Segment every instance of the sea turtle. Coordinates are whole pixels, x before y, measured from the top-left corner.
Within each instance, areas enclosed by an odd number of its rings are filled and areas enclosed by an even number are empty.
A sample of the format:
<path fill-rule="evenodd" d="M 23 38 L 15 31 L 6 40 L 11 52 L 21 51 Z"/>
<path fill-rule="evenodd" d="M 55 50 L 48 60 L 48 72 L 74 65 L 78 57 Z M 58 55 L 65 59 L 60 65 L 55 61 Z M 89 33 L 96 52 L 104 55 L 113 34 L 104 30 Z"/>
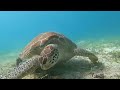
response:
<path fill-rule="evenodd" d="M 17 66 L 15 67 L 13 71 L 9 72 L 8 75 L 4 76 L 1 76 L 1 78 L 7 78 L 12 79 L 21 78 L 30 72 L 34 72 L 36 69 L 40 67 L 43 70 L 47 70 L 54 66 L 55 65 L 66 61 L 69 60 L 76 55 L 88 57 L 93 63 L 96 63 L 98 60 L 98 58 L 92 53 L 84 49 L 80 48 L 79 49 L 75 43 L 74 43 L 69 39 L 63 35 L 59 33 L 53 32 L 47 32 L 43 33 L 34 38 L 25 48 L 22 53 L 21 53 L 16 61 Z"/>

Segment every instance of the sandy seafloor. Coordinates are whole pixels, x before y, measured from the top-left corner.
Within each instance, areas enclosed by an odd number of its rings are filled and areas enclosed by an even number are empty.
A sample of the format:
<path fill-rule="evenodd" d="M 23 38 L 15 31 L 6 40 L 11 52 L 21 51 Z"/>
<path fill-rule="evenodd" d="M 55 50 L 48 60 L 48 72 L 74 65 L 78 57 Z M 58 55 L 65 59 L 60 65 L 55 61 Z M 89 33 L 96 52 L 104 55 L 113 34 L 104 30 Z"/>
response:
<path fill-rule="evenodd" d="M 120 40 L 118 39 L 101 39 L 97 40 L 79 40 L 75 43 L 79 46 L 78 47 L 84 48 L 90 51 L 95 54 L 98 58 L 99 59 L 99 63 L 95 65 L 91 64 L 90 60 L 87 57 L 77 56 L 74 57 L 66 63 L 65 63 L 62 65 L 56 66 L 52 68 L 46 72 L 38 72 L 38 73 L 25 76 L 23 79 L 120 79 Z M 3 53 L 5 54 L 1 53 L 0 56 L 0 74 L 6 74 L 8 71 L 13 69 L 14 66 L 15 68 L 15 61 L 18 56 L 20 52 L 21 51 L 11 51 L 13 52 Z"/>

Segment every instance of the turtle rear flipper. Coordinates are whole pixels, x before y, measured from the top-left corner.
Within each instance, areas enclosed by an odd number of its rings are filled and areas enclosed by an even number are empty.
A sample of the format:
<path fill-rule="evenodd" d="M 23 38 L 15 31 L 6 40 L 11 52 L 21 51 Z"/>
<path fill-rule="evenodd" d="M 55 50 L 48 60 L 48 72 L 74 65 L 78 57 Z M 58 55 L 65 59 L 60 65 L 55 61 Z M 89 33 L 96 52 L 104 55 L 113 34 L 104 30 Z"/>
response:
<path fill-rule="evenodd" d="M 86 50 L 81 48 L 78 48 L 74 50 L 75 55 L 77 55 L 87 57 L 94 63 L 96 63 L 98 61 L 98 57 L 96 56 L 92 53 Z"/>

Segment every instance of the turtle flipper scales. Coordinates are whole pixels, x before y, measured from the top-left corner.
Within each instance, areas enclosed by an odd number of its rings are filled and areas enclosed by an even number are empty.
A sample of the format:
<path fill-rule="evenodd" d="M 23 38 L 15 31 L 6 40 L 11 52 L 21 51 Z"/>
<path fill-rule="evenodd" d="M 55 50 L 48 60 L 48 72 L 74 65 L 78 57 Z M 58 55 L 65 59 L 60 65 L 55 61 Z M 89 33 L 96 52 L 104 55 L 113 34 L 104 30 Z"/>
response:
<path fill-rule="evenodd" d="M 37 68 L 39 67 L 39 59 L 42 57 L 38 56 L 35 56 L 33 57 L 28 60 L 27 60 L 21 64 L 20 64 L 11 71 L 6 74 L 8 75 L 2 76 L 1 74 L 0 79 L 18 79 L 23 77 L 29 73 L 34 72 L 36 69 Z"/>

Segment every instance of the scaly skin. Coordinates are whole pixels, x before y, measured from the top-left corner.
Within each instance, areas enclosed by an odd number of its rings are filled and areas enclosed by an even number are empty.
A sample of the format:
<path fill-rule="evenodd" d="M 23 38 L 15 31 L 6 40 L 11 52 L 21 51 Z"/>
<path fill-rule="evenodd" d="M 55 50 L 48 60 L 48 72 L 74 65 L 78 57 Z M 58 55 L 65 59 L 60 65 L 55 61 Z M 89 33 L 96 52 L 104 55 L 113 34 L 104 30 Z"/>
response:
<path fill-rule="evenodd" d="M 30 73 L 34 72 L 38 67 L 40 67 L 39 63 L 39 59 L 42 57 L 39 56 L 35 56 L 33 57 L 28 60 L 27 60 L 21 64 L 17 67 L 13 68 L 15 69 L 7 73 L 7 75 L 3 76 L 1 75 L 0 79 L 19 79 Z"/>

